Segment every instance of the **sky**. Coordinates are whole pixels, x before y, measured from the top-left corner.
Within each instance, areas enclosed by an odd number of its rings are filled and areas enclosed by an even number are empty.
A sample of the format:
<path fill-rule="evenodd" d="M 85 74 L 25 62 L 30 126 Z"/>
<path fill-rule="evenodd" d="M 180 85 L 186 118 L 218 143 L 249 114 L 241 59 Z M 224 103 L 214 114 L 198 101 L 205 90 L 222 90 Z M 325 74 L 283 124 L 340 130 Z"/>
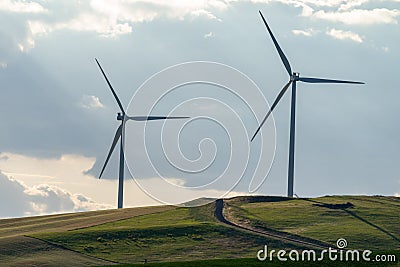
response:
<path fill-rule="evenodd" d="M 305 76 L 363 81 L 365 85 L 327 85 L 298 83 L 296 129 L 295 193 L 302 198 L 329 195 L 400 195 L 399 156 L 400 117 L 398 79 L 400 67 L 400 0 L 273 0 L 147 1 L 127 0 L 123 1 L 81 0 L 66 1 L 44 0 L 32 1 L 0 0 L 0 130 L 0 218 L 115 208 L 117 196 L 118 150 L 114 152 L 102 179 L 98 177 L 118 125 L 115 114 L 120 110 L 94 60 L 98 58 L 129 115 L 137 117 L 145 105 L 154 105 L 151 115 L 173 115 L 192 116 L 187 120 L 148 123 L 128 121 L 126 132 L 126 147 L 125 207 L 159 204 L 202 197 L 213 197 L 251 194 L 286 195 L 289 121 L 290 117 L 290 93 L 284 96 L 258 138 L 252 144 L 248 141 L 268 108 L 289 78 L 258 13 L 261 10 L 295 71 Z M 168 92 L 160 99 L 164 83 L 158 83 L 159 91 L 149 85 L 161 71 L 175 65 L 193 61 L 216 62 L 227 71 L 236 71 L 235 77 L 246 77 L 249 87 L 244 86 L 231 90 L 209 83 L 188 84 Z M 227 83 L 240 84 L 233 76 L 216 75 Z M 174 188 L 187 188 L 183 191 L 175 192 L 160 181 L 166 181 Z M 248 189 L 253 181 L 259 188 L 255 191 Z"/>

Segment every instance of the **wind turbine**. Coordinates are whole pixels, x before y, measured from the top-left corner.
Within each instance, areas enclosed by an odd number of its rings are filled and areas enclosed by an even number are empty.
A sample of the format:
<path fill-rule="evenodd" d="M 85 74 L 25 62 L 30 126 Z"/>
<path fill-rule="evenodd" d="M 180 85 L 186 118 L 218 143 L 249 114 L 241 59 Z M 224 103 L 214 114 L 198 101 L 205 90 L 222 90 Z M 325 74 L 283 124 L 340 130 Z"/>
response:
<path fill-rule="evenodd" d="M 118 111 L 117 120 L 121 121 L 120 127 L 118 127 L 106 159 L 100 174 L 98 179 L 100 179 L 105 169 L 113 151 L 120 138 L 120 151 L 119 174 L 118 197 L 118 208 L 123 208 L 123 197 L 124 175 L 124 152 L 125 130 L 125 123 L 130 120 L 139 121 L 165 120 L 168 119 L 179 119 L 190 118 L 188 117 L 182 117 L 160 116 L 134 116 L 132 117 L 127 115 L 116 93 L 106 75 L 100 64 L 97 59 L 95 59 L 97 64 L 101 71 L 119 107 L 121 112 Z"/>
<path fill-rule="evenodd" d="M 259 12 L 263 21 L 279 55 L 290 77 L 289 81 L 283 88 L 278 95 L 270 108 L 270 109 L 257 129 L 255 133 L 251 139 L 252 142 L 256 136 L 265 122 L 280 100 L 286 92 L 291 84 L 292 86 L 291 111 L 289 150 L 288 180 L 288 197 L 293 197 L 294 175 L 294 160 L 295 138 L 295 116 L 296 94 L 296 82 L 315 83 L 333 83 L 356 84 L 365 84 L 362 82 L 348 81 L 317 78 L 304 77 L 300 77 L 300 75 L 297 71 L 292 73 L 291 67 L 288 60 L 279 45 L 266 21 L 260 10 Z"/>

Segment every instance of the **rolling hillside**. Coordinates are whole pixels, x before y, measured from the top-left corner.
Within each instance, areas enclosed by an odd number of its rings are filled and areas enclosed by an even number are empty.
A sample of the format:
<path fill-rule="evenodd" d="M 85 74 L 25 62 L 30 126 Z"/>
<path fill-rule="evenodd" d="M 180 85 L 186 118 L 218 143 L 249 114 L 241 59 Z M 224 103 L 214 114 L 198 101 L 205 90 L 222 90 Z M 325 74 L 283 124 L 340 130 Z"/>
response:
<path fill-rule="evenodd" d="M 64 265 L 75 266 L 102 265 L 113 263 L 112 262 L 94 258 L 88 255 L 82 254 L 69 250 L 65 247 L 53 245 L 45 241 L 34 238 L 34 234 L 46 232 L 62 233 L 81 228 L 133 217 L 151 213 L 174 209 L 174 207 L 165 206 L 154 207 L 138 208 L 118 210 L 110 210 L 54 215 L 0 220 L 0 266 L 60 266 Z"/>
<path fill-rule="evenodd" d="M 297 199 L 258 197 L 244 197 L 234 198 L 227 201 L 227 207 L 225 211 L 226 217 L 237 223 L 260 229 L 280 231 L 293 235 L 322 241 L 334 246 L 338 238 L 345 238 L 348 242 L 348 247 L 356 249 L 385 250 L 400 250 L 400 198 L 377 196 L 373 197 L 365 196 L 329 196 L 313 199 Z"/>
<path fill-rule="evenodd" d="M 400 250 L 400 198 L 376 196 L 372 197 L 366 196 L 329 196 L 313 199 L 297 199 L 262 197 L 245 197 L 233 198 L 226 201 L 225 215 L 232 221 L 241 225 L 245 225 L 253 228 L 285 232 L 290 234 L 322 241 L 334 246 L 338 238 L 345 238 L 348 242 L 348 247 L 356 249 L 385 250 Z"/>
<path fill-rule="evenodd" d="M 224 200 L 219 216 L 218 208 L 215 202 L 201 207 L 192 208 L 164 206 L 67 214 L 15 219 L 0 220 L 0 266 L 27 266 L 31 265 L 50 266 L 62 265 L 75 266 L 96 266 L 126 263 L 142 264 L 146 261 L 150 263 L 165 262 L 172 266 L 210 265 L 221 266 L 247 265 L 252 266 L 266 266 L 256 260 L 256 252 L 266 244 L 272 249 L 320 249 L 327 246 L 336 247 L 335 243 L 338 238 L 345 238 L 351 248 L 390 252 L 399 256 L 400 246 L 400 199 L 387 197 L 344 196 L 309 199 L 291 199 L 276 197 L 252 196 L 254 197 L 240 197 Z M 380 265 L 383 266 L 398 266 L 398 262 Z M 274 261 L 275 266 L 280 266 L 280 262 Z"/>

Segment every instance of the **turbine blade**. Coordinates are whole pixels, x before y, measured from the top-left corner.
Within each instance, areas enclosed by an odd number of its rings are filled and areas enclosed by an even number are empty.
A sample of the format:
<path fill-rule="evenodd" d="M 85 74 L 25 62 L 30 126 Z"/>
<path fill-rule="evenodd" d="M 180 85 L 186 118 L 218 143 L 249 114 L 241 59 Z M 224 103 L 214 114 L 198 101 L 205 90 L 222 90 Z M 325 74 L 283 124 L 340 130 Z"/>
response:
<path fill-rule="evenodd" d="M 259 12 L 265 25 L 266 26 L 269 33 L 277 50 L 280 57 L 290 77 L 292 74 L 291 67 L 289 62 L 284 53 L 280 47 L 272 32 L 260 10 Z"/>
<path fill-rule="evenodd" d="M 97 59 L 95 57 L 96 62 L 100 69 L 106 81 L 109 86 L 110 90 L 111 88 L 112 93 L 118 104 L 118 105 L 120 108 L 122 112 L 122 113 L 126 114 L 125 113 L 124 109 L 117 95 L 112 86 L 105 73 Z"/>
<path fill-rule="evenodd" d="M 300 77 L 299 80 L 300 81 L 308 83 L 338 83 L 355 84 L 366 84 L 363 82 L 350 81 L 340 80 L 325 79 L 319 78 L 301 77 Z"/>
<path fill-rule="evenodd" d="M 122 125 L 120 125 L 117 130 L 114 138 L 109 152 L 107 157 L 100 174 L 99 176 L 99 180 L 100 179 L 110 158 L 113 151 L 118 141 L 122 134 Z"/>
<path fill-rule="evenodd" d="M 130 120 L 141 121 L 160 120 L 175 119 L 182 119 L 191 118 L 189 117 L 181 117 L 157 116 L 135 116 L 131 117 L 130 116 L 126 117 Z"/>
<path fill-rule="evenodd" d="M 264 118 L 260 125 L 257 129 L 255 133 L 251 139 L 252 142 L 256 136 L 265 122 L 276 106 L 285 93 L 292 82 L 293 81 L 289 81 L 283 88 L 280 92 L 272 105 L 270 109 Z"/>

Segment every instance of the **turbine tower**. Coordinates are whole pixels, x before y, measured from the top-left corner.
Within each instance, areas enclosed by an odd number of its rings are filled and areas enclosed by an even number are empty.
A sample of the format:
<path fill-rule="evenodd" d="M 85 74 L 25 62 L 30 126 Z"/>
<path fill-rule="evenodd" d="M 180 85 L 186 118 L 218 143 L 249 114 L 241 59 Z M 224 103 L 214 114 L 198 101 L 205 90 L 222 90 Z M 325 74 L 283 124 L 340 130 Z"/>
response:
<path fill-rule="evenodd" d="M 118 127 L 106 159 L 100 174 L 98 179 L 100 179 L 105 169 L 115 147 L 120 138 L 120 153 L 119 172 L 118 195 L 118 208 L 123 208 L 123 197 L 124 175 L 124 153 L 125 131 L 125 123 L 130 120 L 139 121 L 165 120 L 168 119 L 179 119 L 190 118 L 188 117 L 181 117 L 159 116 L 134 116 L 132 117 L 127 115 L 116 93 L 106 75 L 100 64 L 97 59 L 95 59 L 97 64 L 101 71 L 119 107 L 121 112 L 118 111 L 117 120 L 121 121 L 120 127 Z"/>
<path fill-rule="evenodd" d="M 294 164 L 295 136 L 295 132 L 296 90 L 296 82 L 315 83 L 333 83 L 356 84 L 365 84 L 362 82 L 348 81 L 317 78 L 304 77 L 300 77 L 300 74 L 297 72 L 292 72 L 290 64 L 284 53 L 280 47 L 272 32 L 260 10 L 259 12 L 262 19 L 281 59 L 285 68 L 288 73 L 290 78 L 288 82 L 283 88 L 278 95 L 264 118 L 251 139 L 252 142 L 256 136 L 267 119 L 287 90 L 292 84 L 291 111 L 290 131 L 289 146 L 289 153 L 288 176 L 288 197 L 293 197 L 294 177 Z"/>

